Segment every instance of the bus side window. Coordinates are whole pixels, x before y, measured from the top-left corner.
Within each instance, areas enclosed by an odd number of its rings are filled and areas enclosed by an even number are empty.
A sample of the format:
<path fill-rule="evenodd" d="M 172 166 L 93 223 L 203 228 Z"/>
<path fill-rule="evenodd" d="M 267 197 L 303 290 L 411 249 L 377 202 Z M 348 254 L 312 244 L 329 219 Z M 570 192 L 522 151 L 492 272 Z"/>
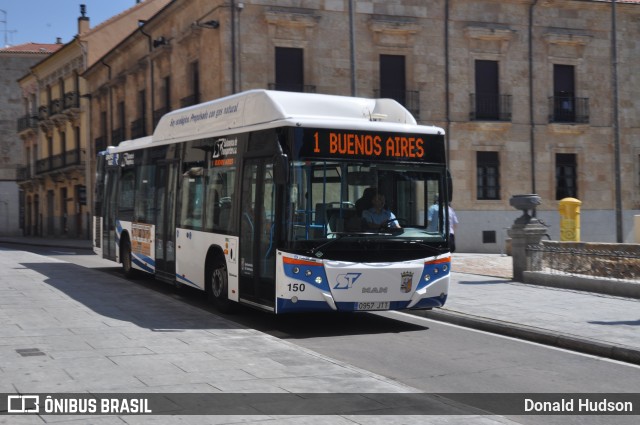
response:
<path fill-rule="evenodd" d="M 182 195 L 180 213 L 180 223 L 182 227 L 194 229 L 201 229 L 202 225 L 203 200 L 203 171 L 202 167 L 192 167 L 183 174 L 181 191 Z"/>
<path fill-rule="evenodd" d="M 127 221 L 132 221 L 134 213 L 134 198 L 136 174 L 135 168 L 124 168 L 120 179 L 119 198 L 119 204 L 118 218 Z"/>
<path fill-rule="evenodd" d="M 208 171 L 207 183 L 207 197 L 206 202 L 207 204 L 205 222 L 205 230 L 210 231 L 229 232 L 231 225 L 231 199 L 235 185 L 235 169 L 217 167 Z"/>

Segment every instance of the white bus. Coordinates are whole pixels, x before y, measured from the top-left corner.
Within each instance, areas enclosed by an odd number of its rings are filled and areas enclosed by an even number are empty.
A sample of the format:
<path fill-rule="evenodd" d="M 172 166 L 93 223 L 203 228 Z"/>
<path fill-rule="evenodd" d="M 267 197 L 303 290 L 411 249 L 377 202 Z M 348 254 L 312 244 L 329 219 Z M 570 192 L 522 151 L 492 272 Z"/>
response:
<path fill-rule="evenodd" d="M 418 125 L 408 111 L 394 100 L 259 90 L 252 90 L 168 113 L 160 121 L 152 136 L 126 141 L 99 154 L 98 160 L 93 232 L 95 253 L 122 264 L 126 276 L 140 271 L 152 274 L 159 280 L 200 289 L 223 312 L 239 303 L 276 313 L 315 311 L 357 311 L 435 308 L 443 306 L 448 294 L 450 263 L 447 201 L 452 190 L 446 166 L 444 131 L 438 127 Z M 374 226 L 363 217 L 372 206 L 363 196 L 375 192 L 383 195 L 395 218 Z"/>

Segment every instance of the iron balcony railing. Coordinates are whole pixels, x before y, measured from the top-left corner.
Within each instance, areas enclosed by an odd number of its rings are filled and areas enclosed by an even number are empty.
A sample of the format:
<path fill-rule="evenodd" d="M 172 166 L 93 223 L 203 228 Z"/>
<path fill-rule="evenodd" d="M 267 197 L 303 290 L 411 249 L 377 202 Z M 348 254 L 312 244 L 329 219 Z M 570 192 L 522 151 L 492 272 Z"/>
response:
<path fill-rule="evenodd" d="M 17 169 L 17 176 L 16 174 L 17 181 L 25 181 L 31 179 L 31 170 L 29 166 L 19 166 Z"/>
<path fill-rule="evenodd" d="M 74 150 L 64 152 L 65 153 L 53 155 L 48 157 L 37 160 L 35 165 L 35 170 L 36 174 L 40 174 L 61 169 L 70 166 L 81 164 L 79 148 Z"/>
<path fill-rule="evenodd" d="M 512 115 L 512 95 L 489 94 L 473 93 L 470 96 L 470 121 L 511 121 Z"/>
<path fill-rule="evenodd" d="M 26 115 L 17 119 L 17 132 L 20 133 L 26 130 L 33 129 L 37 128 L 38 116 L 32 115 Z"/>
<path fill-rule="evenodd" d="M 374 98 L 390 98 L 395 100 L 402 105 L 417 119 L 420 115 L 420 92 L 411 90 L 407 91 L 403 90 L 374 89 Z"/>
<path fill-rule="evenodd" d="M 549 98 L 549 123 L 576 123 L 580 124 L 589 123 L 589 98 L 582 98 L 570 96 L 553 96 Z"/>

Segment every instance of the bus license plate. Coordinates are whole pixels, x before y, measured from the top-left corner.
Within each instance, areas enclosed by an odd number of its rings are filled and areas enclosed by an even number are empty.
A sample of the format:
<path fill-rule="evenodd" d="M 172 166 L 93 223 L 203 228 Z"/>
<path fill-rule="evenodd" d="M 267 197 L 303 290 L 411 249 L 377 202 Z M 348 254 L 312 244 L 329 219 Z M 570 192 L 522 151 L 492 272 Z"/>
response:
<path fill-rule="evenodd" d="M 390 302 L 357 302 L 355 308 L 356 306 L 356 310 L 361 311 L 384 310 L 388 310 L 390 306 Z"/>

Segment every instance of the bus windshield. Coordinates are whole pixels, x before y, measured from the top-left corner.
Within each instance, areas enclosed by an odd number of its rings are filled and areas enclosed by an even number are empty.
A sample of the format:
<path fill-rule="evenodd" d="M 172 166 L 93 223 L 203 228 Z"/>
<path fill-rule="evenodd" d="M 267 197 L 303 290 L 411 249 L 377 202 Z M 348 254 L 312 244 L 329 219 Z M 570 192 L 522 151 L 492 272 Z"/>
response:
<path fill-rule="evenodd" d="M 374 243 L 380 240 L 406 242 L 410 241 L 434 245 L 446 242 L 446 214 L 440 214 L 444 204 L 439 194 L 443 193 L 445 170 L 440 166 L 426 166 L 421 164 L 361 161 L 319 160 L 294 161 L 290 191 L 291 219 L 288 234 L 294 251 L 302 250 L 318 256 L 317 250 L 321 247 L 323 258 L 328 258 L 326 254 L 336 249 L 343 250 L 345 242 L 360 239 L 359 245 L 362 246 L 364 240 Z M 378 197 L 376 206 L 373 197 Z"/>

